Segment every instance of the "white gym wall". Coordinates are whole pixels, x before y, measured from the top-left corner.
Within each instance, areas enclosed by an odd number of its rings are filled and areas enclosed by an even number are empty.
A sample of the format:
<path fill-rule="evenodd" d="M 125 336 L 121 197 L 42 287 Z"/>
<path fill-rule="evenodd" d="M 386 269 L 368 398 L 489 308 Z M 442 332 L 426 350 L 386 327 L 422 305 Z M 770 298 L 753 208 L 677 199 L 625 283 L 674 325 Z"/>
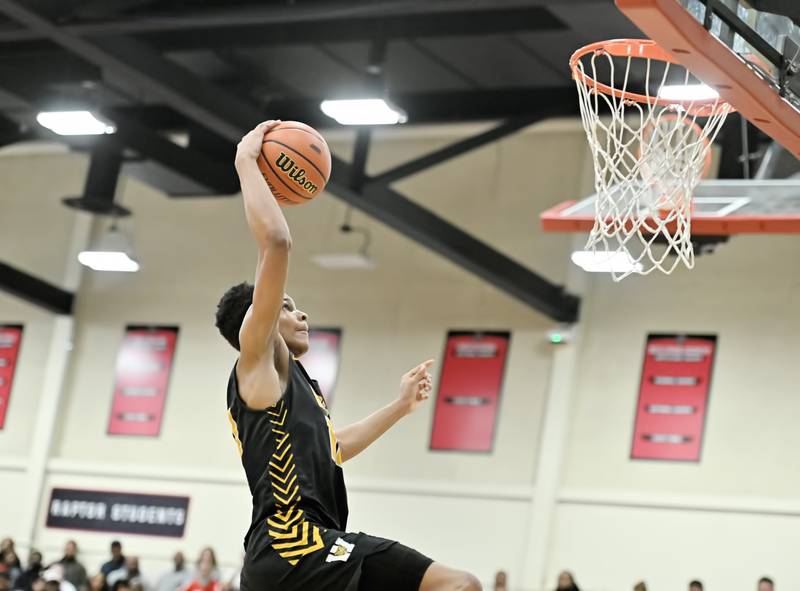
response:
<path fill-rule="evenodd" d="M 699 576 L 712 588 L 745 588 L 767 572 L 785 589 L 800 586 L 791 551 L 799 543 L 798 438 L 790 422 L 797 414 L 798 296 L 800 244 L 783 237 L 736 238 L 714 256 L 699 258 L 695 271 L 612 284 L 608 277 L 591 277 L 582 296 L 581 341 L 576 345 L 572 403 L 565 408 L 568 429 L 545 566 L 547 587 L 554 587 L 558 568 L 573 569 L 582 588 L 597 591 L 628 588 L 643 576 L 653 591 L 668 591 Z M 84 274 L 77 300 L 74 342 L 43 493 L 55 486 L 180 494 L 192 497 L 184 541 L 46 529 L 41 511 L 34 525 L 10 507 L 23 502 L 30 477 L 26 469 L 53 324 L 53 316 L 0 294 L 0 321 L 26 324 L 6 428 L 0 432 L 0 534 L 14 535 L 23 547 L 33 541 L 52 559 L 74 533 L 91 569 L 105 558 L 109 540 L 121 537 L 128 553 L 141 555 L 143 572 L 156 575 L 179 547 L 192 559 L 203 545 L 212 544 L 227 567 L 236 566 L 249 517 L 249 497 L 224 414 L 224 389 L 236 353 L 217 334 L 212 320 L 217 299 L 231 283 L 251 279 L 256 257 L 238 198 L 171 200 L 134 180 L 121 180 L 120 197 L 135 214 L 121 225 L 132 233 L 142 269 L 137 275 Z M 342 426 L 374 410 L 394 395 L 400 374 L 428 356 L 440 357 L 447 329 L 509 329 L 513 334 L 492 455 L 428 452 L 433 405 L 427 405 L 346 466 L 351 502 L 351 528 L 399 539 L 444 562 L 471 570 L 488 583 L 497 569 L 507 569 L 513 589 L 539 589 L 526 564 L 538 459 L 554 355 L 544 337 L 552 322 L 458 268 L 356 212 L 353 223 L 370 227 L 376 270 L 335 272 L 317 268 L 308 258 L 314 254 L 357 250 L 358 237 L 337 232 L 346 210 L 340 201 L 325 195 L 312 205 L 286 211 L 295 239 L 288 290 L 317 325 L 344 328 L 340 373 L 333 408 L 334 423 Z M 585 137 L 578 121 L 552 121 L 439 166 L 399 184 L 410 197 L 554 281 L 566 282 L 572 236 L 546 235 L 538 229 L 538 212 L 562 200 L 583 197 L 591 186 Z M 684 332 L 719 334 L 702 462 L 695 464 L 632 462 L 628 460 L 644 343 L 647 332 Z M 60 204 L 61 197 L 80 193 L 87 165 L 83 156 L 57 154 L 0 156 L 0 248 L 3 258 L 50 281 L 58 282 L 75 214 Z M 160 438 L 106 437 L 117 351 L 126 324 L 179 324 L 180 333 Z M 477 131 L 465 126 L 377 135 L 370 166 L 372 173 Z M 334 141 L 334 148 L 347 157 L 349 143 Z"/>

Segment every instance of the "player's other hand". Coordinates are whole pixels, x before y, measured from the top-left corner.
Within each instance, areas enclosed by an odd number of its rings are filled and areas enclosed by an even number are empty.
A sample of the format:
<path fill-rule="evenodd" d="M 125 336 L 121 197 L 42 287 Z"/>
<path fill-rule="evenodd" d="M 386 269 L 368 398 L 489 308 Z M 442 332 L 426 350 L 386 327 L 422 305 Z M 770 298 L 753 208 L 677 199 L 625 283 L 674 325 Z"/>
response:
<path fill-rule="evenodd" d="M 434 362 L 432 358 L 415 367 L 401 377 L 399 401 L 407 415 L 413 412 L 420 403 L 428 398 L 432 390 L 432 377 L 429 370 Z"/>
<path fill-rule="evenodd" d="M 282 122 L 279 120 L 269 120 L 259 124 L 249 132 L 243 136 L 237 146 L 237 151 L 235 160 L 236 166 L 249 162 L 255 162 L 261 151 L 264 136 L 272 129 Z"/>

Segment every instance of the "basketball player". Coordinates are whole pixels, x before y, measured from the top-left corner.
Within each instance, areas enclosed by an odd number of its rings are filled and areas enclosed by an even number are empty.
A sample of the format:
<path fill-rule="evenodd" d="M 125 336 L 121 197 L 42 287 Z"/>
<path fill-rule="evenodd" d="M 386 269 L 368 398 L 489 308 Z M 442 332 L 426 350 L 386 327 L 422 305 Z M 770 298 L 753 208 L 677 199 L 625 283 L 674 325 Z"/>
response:
<path fill-rule="evenodd" d="M 430 359 L 402 375 L 399 394 L 393 402 L 353 425 L 335 431 L 317 382 L 311 380 L 298 360 L 309 348 L 307 316 L 284 291 L 292 241 L 287 223 L 257 165 L 264 136 L 278 121 L 266 121 L 244 136 L 239 144 L 235 163 L 241 184 L 246 218 L 259 252 L 254 285 L 240 284 L 228 290 L 218 304 L 216 324 L 224 338 L 240 352 L 229 379 L 227 397 L 228 417 L 253 498 L 252 522 L 245 539 L 246 556 L 241 578 L 241 591 L 480 591 L 481 585 L 474 576 L 442 565 L 397 542 L 360 533 L 346 533 L 348 508 L 341 464 L 361 452 L 427 398 L 431 389 Z"/>

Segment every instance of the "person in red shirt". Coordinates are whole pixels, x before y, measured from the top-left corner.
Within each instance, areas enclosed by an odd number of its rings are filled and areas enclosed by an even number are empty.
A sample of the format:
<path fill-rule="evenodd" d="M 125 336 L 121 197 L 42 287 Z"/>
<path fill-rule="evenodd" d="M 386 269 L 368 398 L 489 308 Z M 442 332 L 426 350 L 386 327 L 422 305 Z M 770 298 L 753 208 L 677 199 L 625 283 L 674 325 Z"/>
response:
<path fill-rule="evenodd" d="M 191 582 L 185 587 L 183 591 L 222 591 L 223 587 L 219 580 L 219 573 L 215 554 L 212 548 L 208 547 L 201 551 L 197 564 L 197 570 Z"/>

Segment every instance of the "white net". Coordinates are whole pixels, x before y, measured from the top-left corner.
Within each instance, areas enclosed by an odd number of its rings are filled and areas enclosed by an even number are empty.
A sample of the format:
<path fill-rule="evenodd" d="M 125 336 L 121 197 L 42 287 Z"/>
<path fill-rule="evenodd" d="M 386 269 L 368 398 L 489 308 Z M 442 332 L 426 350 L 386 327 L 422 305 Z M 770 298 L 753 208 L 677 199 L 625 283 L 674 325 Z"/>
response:
<path fill-rule="evenodd" d="M 601 49 L 587 53 L 573 64 L 580 100 L 581 115 L 591 148 L 595 167 L 596 219 L 585 249 L 593 253 L 595 261 L 615 261 L 607 267 L 616 282 L 632 274 L 646 275 L 656 270 L 669 274 L 681 264 L 693 268 L 694 254 L 691 239 L 692 193 L 710 163 L 710 146 L 731 108 L 721 99 L 693 99 L 668 100 L 663 89 L 681 89 L 683 93 L 711 90 L 697 83 L 688 71 L 678 65 L 638 55 L 631 49 L 623 56 L 612 55 Z"/>

